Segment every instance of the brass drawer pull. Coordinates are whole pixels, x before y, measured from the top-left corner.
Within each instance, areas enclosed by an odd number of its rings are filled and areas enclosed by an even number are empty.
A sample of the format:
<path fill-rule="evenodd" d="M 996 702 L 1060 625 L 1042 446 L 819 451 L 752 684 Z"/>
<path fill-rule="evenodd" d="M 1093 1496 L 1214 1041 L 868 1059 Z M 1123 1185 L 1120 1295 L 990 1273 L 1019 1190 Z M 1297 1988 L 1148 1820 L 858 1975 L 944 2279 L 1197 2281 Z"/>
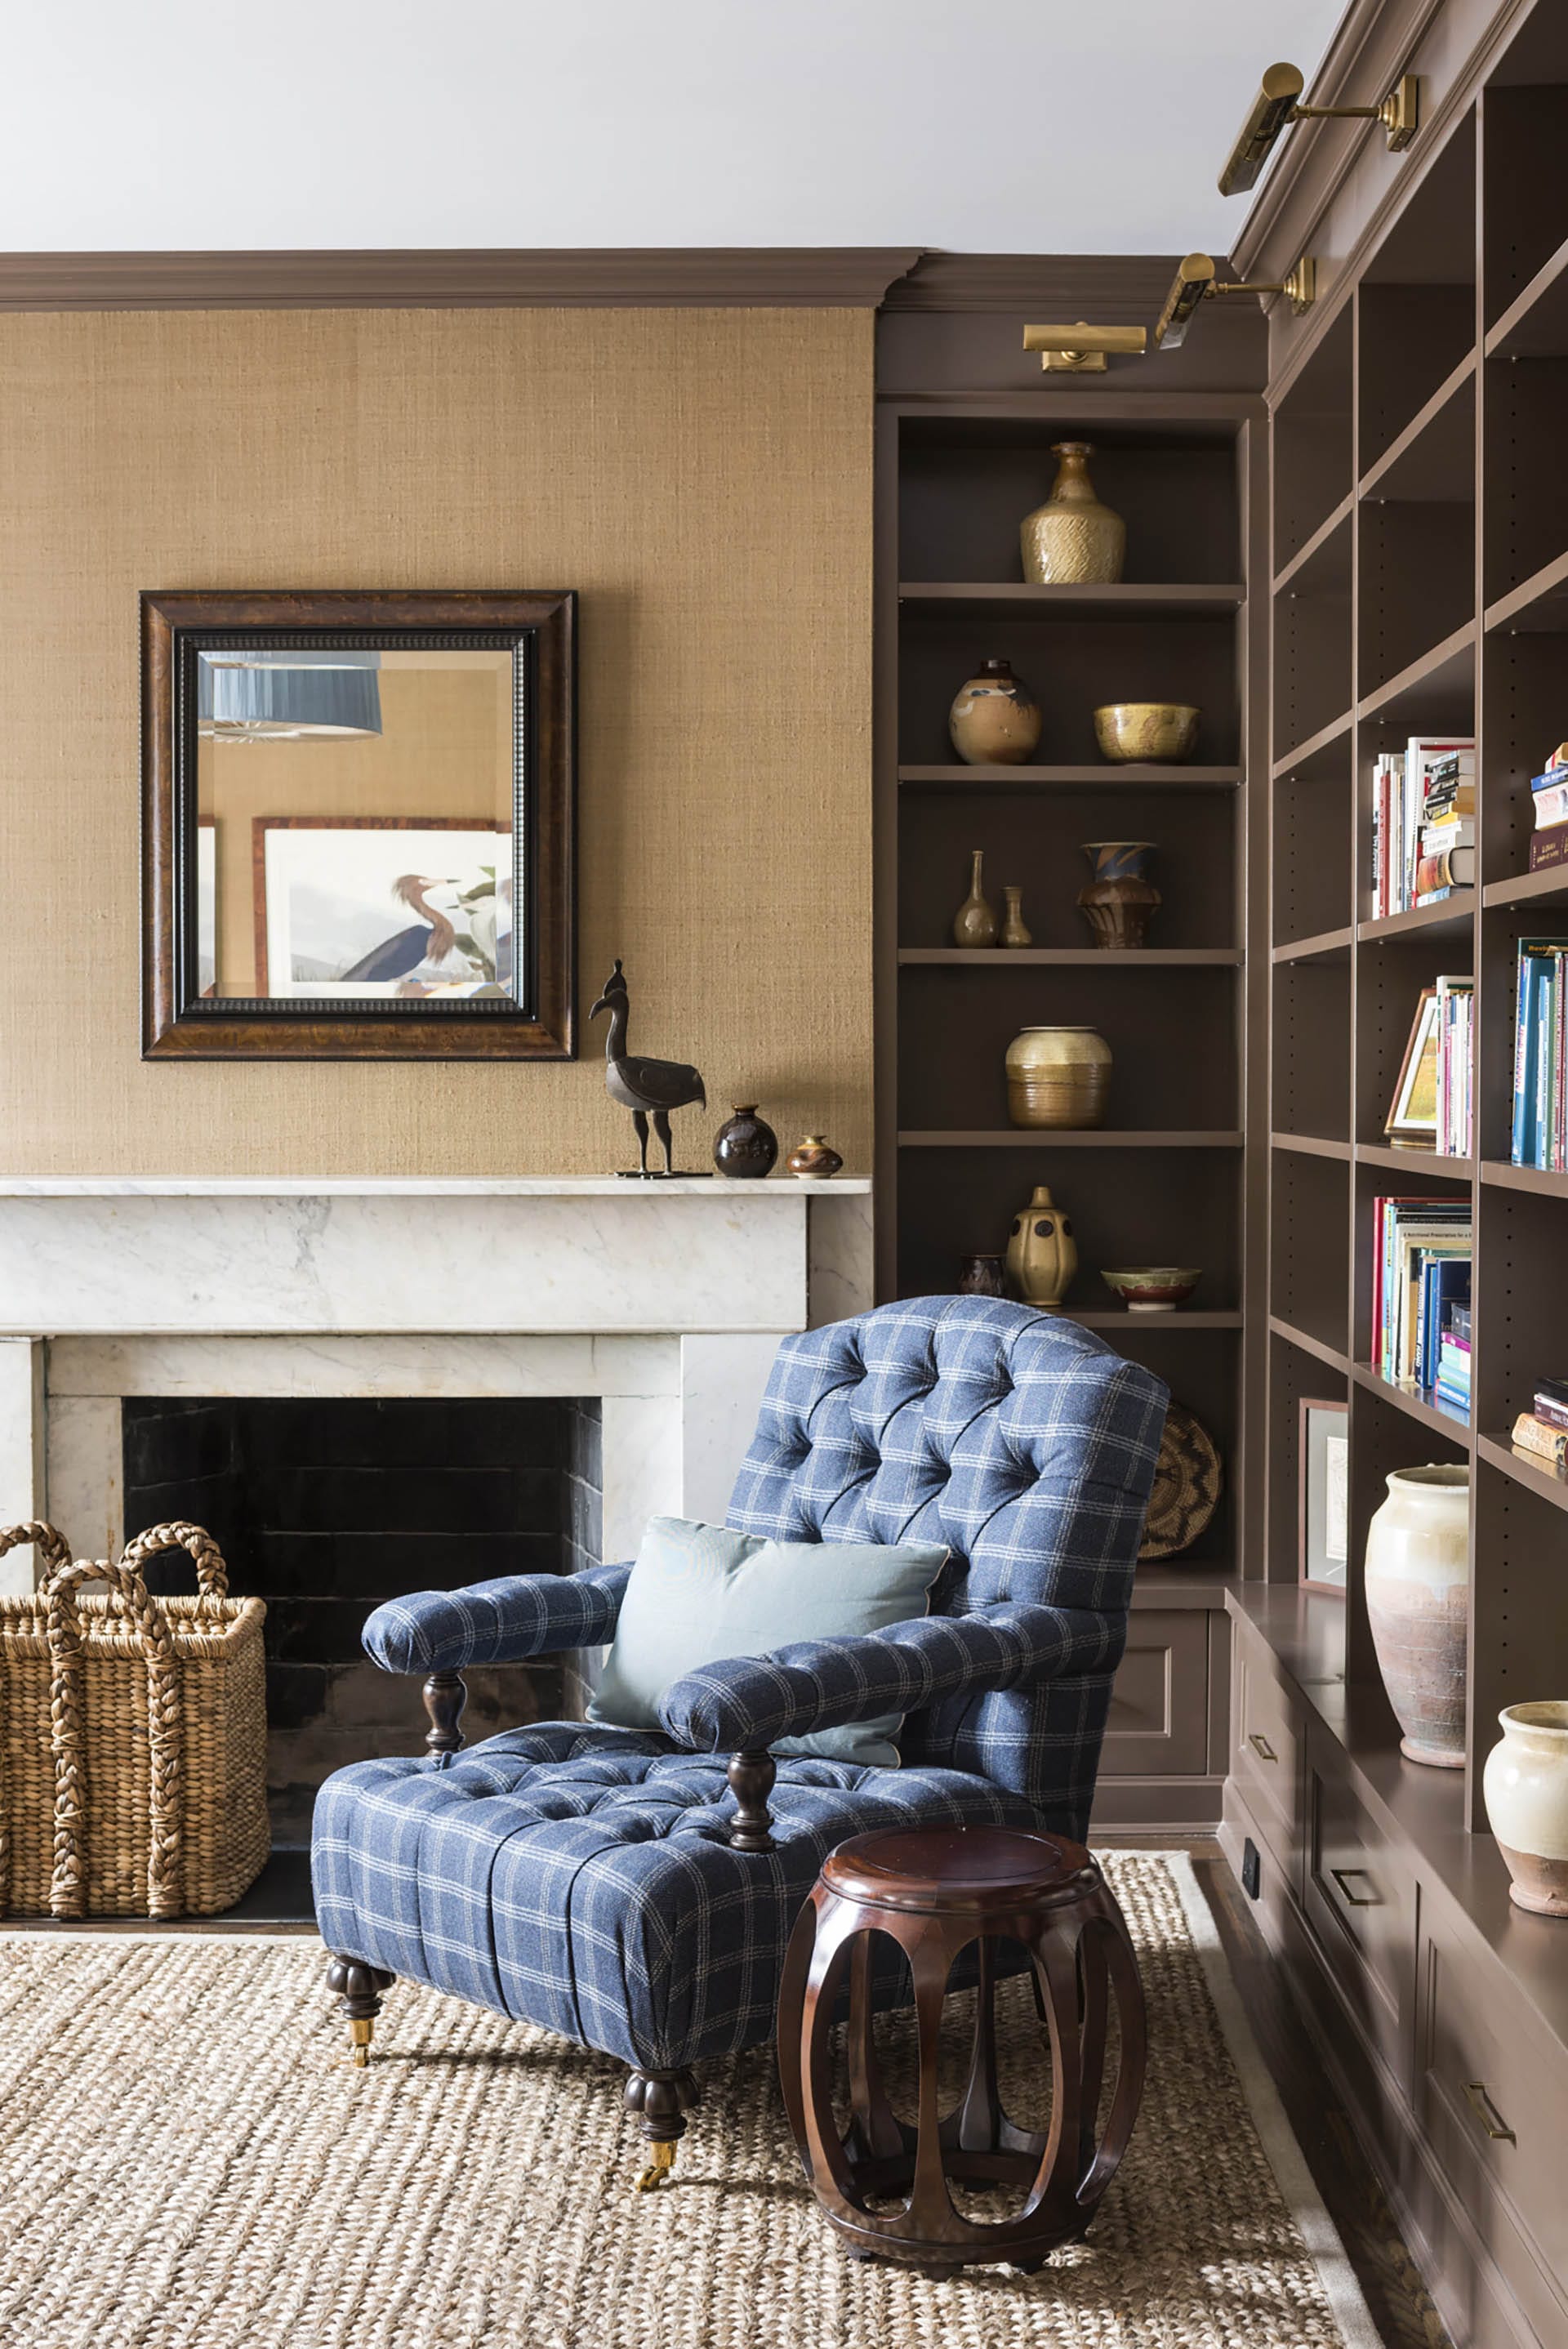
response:
<path fill-rule="evenodd" d="M 1368 1894 L 1361 1895 L 1351 1889 L 1348 1878 L 1360 1878 L 1371 1884 L 1371 1878 L 1365 1868 L 1331 1868 L 1329 1872 L 1346 1904 L 1356 1908 L 1382 1905 L 1375 1889 Z"/>
<path fill-rule="evenodd" d="M 1464 2094 L 1490 2139 L 1514 2144 L 1518 2141 L 1512 2129 L 1502 2120 L 1483 2083 L 1470 2082 L 1464 2085 Z"/>
<path fill-rule="evenodd" d="M 1264 1735 L 1257 1733 L 1252 1733 L 1247 1740 L 1263 1761 L 1271 1764 L 1277 1763 L 1278 1755 Z"/>

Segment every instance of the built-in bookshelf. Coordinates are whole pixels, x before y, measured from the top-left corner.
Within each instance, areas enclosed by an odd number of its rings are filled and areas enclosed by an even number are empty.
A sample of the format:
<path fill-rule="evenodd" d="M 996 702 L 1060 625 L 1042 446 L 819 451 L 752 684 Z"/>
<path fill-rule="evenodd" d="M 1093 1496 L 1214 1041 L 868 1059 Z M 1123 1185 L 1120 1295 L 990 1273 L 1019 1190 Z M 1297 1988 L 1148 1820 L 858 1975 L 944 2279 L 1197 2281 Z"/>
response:
<path fill-rule="evenodd" d="M 1485 1833 L 1480 1773 L 1502 1704 L 1568 1687 L 1568 1479 L 1513 1451 L 1506 1433 L 1542 1375 L 1568 1364 L 1568 1176 L 1510 1164 L 1516 949 L 1520 936 L 1568 929 L 1568 874 L 1528 873 L 1532 778 L 1568 730 L 1568 489 L 1548 450 L 1561 432 L 1568 368 L 1560 168 L 1568 84 L 1542 90 L 1519 78 L 1550 55 L 1541 27 L 1524 36 L 1477 102 L 1436 128 L 1406 171 L 1389 225 L 1295 338 L 1271 393 L 1274 450 L 1270 1029 L 1273 1135 L 1266 1457 L 1269 1578 L 1297 1577 L 1298 1401 L 1311 1395 L 1348 1404 L 1351 1517 L 1343 1673 L 1367 1694 L 1355 1717 L 1387 1734 L 1360 1578 L 1367 1527 L 1390 1468 L 1432 1459 L 1471 1464 L 1472 1557 L 1469 1767 L 1423 1799 L 1450 1803 L 1457 1824 Z M 1462 1202 L 1473 1224 L 1471 1413 L 1379 1374 L 1372 1363 L 1374 1201 L 1385 1196 Z M 1476 736 L 1477 885 L 1377 918 L 1372 864 L 1377 761 L 1414 736 Z M 1474 977 L 1474 1155 L 1390 1148 L 1384 1129 L 1419 993 L 1445 974 Z"/>

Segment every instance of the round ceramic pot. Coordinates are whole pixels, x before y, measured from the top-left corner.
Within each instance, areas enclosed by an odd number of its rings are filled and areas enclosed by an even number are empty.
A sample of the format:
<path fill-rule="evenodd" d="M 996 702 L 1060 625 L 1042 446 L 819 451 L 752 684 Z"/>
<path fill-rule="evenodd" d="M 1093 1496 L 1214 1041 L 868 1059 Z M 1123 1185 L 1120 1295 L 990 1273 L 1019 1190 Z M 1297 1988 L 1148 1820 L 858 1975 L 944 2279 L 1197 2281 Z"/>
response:
<path fill-rule="evenodd" d="M 1035 1026 L 1023 1029 L 1009 1046 L 1006 1057 L 1009 1119 L 1018 1128 L 1069 1129 L 1097 1128 L 1104 1123 L 1112 1056 L 1107 1041 L 1091 1026 Z"/>
<path fill-rule="evenodd" d="M 957 1288 L 959 1294 L 999 1299 L 1006 1295 L 1003 1256 L 993 1253 L 971 1253 L 962 1258 Z"/>
<path fill-rule="evenodd" d="M 820 1135 L 807 1135 L 789 1154 L 787 1162 L 789 1171 L 799 1181 L 822 1181 L 830 1179 L 842 1168 L 843 1159 Z"/>
<path fill-rule="evenodd" d="M 763 1179 L 770 1173 L 778 1158 L 779 1145 L 776 1133 L 758 1113 L 758 1104 L 735 1105 L 730 1117 L 721 1125 L 713 1145 L 714 1161 L 721 1174 L 731 1178 Z"/>
<path fill-rule="evenodd" d="M 1386 1478 L 1388 1497 L 1374 1515 L 1368 1529 L 1364 1571 L 1366 1598 L 1374 1645 L 1387 1691 L 1402 1732 L 1401 1752 L 1410 1760 L 1439 1767 L 1464 1767 L 1469 1566 L 1469 1467 L 1429 1464 L 1395 1472 Z"/>
<path fill-rule="evenodd" d="M 1007 1271 L 1017 1292 L 1029 1304 L 1046 1311 L 1057 1309 L 1076 1273 L 1078 1260 L 1071 1223 L 1055 1204 L 1048 1185 L 1035 1186 L 1029 1202 L 1014 1219 L 1006 1255 Z"/>
<path fill-rule="evenodd" d="M 949 735 L 961 761 L 972 764 L 1012 764 L 1027 762 L 1039 741 L 1043 723 L 1041 712 L 1026 685 L 1015 676 L 1007 660 L 990 657 L 961 688 L 949 709 Z"/>
<path fill-rule="evenodd" d="M 1150 916 L 1161 903 L 1161 894 L 1148 878 L 1147 868 L 1156 845 L 1147 842 L 1099 842 L 1081 843 L 1093 876 L 1076 899 L 1089 926 L 1097 947 L 1122 951 L 1142 947 Z"/>
<path fill-rule="evenodd" d="M 1568 1918 L 1568 1702 L 1534 1702 L 1508 1706 L 1498 1715 L 1504 1736 L 1487 1757 L 1483 1783 L 1488 1818 L 1511 1873 L 1511 1898 L 1517 1905 L 1534 1913 Z"/>
<path fill-rule="evenodd" d="M 1133 702 L 1099 707 L 1093 711 L 1097 741 L 1102 755 L 1112 763 L 1181 763 L 1190 759 L 1196 745 L 1201 711 L 1196 706 Z"/>
<path fill-rule="evenodd" d="M 1133 1313 L 1171 1312 L 1190 1299 L 1202 1276 L 1199 1268 L 1103 1268 L 1099 1277 Z"/>
<path fill-rule="evenodd" d="M 1084 583 L 1110 584 L 1121 579 L 1127 531 L 1120 516 L 1098 498 L 1088 474 L 1088 460 L 1094 452 L 1091 443 L 1068 440 L 1052 448 L 1060 463 L 1048 500 L 1025 518 L 1019 528 L 1025 581 L 1044 585 Z"/>

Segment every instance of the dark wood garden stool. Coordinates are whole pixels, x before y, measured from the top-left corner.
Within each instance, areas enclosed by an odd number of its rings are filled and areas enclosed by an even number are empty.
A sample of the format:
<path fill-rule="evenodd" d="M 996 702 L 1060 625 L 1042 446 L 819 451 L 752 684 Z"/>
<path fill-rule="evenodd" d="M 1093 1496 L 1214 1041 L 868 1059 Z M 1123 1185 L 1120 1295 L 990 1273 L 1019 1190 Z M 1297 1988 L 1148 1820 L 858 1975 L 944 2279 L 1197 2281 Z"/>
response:
<path fill-rule="evenodd" d="M 1146 2053 L 1145 2005 L 1130 1941 L 1119 1907 L 1084 1847 L 1044 1833 L 985 1827 L 882 1831 L 848 1839 L 828 1857 L 791 1936 L 779 1992 L 779 2053 L 785 2105 L 806 2171 L 825 2212 L 851 2254 L 890 2259 L 938 2271 L 994 2261 L 1034 2270 L 1054 2248 L 1082 2236 L 1125 2152 L 1140 2103 Z M 1048 2131 L 1028 2131 L 1009 2121 L 998 2097 L 995 2032 L 995 1938 L 1011 1937 L 1028 1951 L 1049 2049 L 1051 2103 Z M 872 2040 L 872 1934 L 886 1933 L 906 1952 L 913 1980 L 919 2046 L 918 2127 L 901 2123 L 884 2094 Z M 944 2116 L 938 2106 L 937 2056 L 944 1999 L 954 1961 L 971 1941 L 977 1942 L 976 2022 L 966 2084 L 957 2106 Z M 1027 2189 L 1017 2214 L 995 2224 L 970 2220 L 953 2207 L 947 2180 Z M 847 2054 L 851 2122 L 841 2137 L 832 2116 L 830 2036 L 848 1972 Z M 1115 1999 L 1121 2033 L 1117 2077 L 1101 2128 L 1109 2000 Z M 901 2210 L 872 2209 L 894 2196 L 905 2198 Z"/>

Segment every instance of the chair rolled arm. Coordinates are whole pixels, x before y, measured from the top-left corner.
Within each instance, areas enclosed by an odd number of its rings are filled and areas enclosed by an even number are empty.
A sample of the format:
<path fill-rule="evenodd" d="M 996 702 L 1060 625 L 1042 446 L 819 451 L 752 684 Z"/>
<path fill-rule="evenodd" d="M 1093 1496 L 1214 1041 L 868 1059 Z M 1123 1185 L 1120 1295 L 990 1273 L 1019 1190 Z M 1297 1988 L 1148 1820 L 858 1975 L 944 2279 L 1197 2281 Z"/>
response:
<path fill-rule="evenodd" d="M 796 1642 L 759 1657 L 721 1660 L 687 1673 L 667 1689 L 659 1707 L 661 1725 L 675 1742 L 693 1751 L 756 1753 L 781 1738 L 801 1736 L 892 1713 L 908 1713 L 955 1693 L 1005 1689 L 1103 1669 L 1118 1661 L 1123 1634 L 1119 1623 L 1094 1612 L 1030 1604 L 997 1603 L 962 1616 L 930 1616 L 888 1626 L 873 1634 Z"/>
<path fill-rule="evenodd" d="M 631 1564 L 603 1564 L 574 1574 L 507 1577 L 453 1591 L 419 1591 L 382 1604 L 367 1619 L 362 1637 L 366 1652 L 385 1670 L 404 1673 L 459 1671 L 469 1666 L 520 1661 L 575 1647 L 599 1645 L 612 1639 Z"/>

